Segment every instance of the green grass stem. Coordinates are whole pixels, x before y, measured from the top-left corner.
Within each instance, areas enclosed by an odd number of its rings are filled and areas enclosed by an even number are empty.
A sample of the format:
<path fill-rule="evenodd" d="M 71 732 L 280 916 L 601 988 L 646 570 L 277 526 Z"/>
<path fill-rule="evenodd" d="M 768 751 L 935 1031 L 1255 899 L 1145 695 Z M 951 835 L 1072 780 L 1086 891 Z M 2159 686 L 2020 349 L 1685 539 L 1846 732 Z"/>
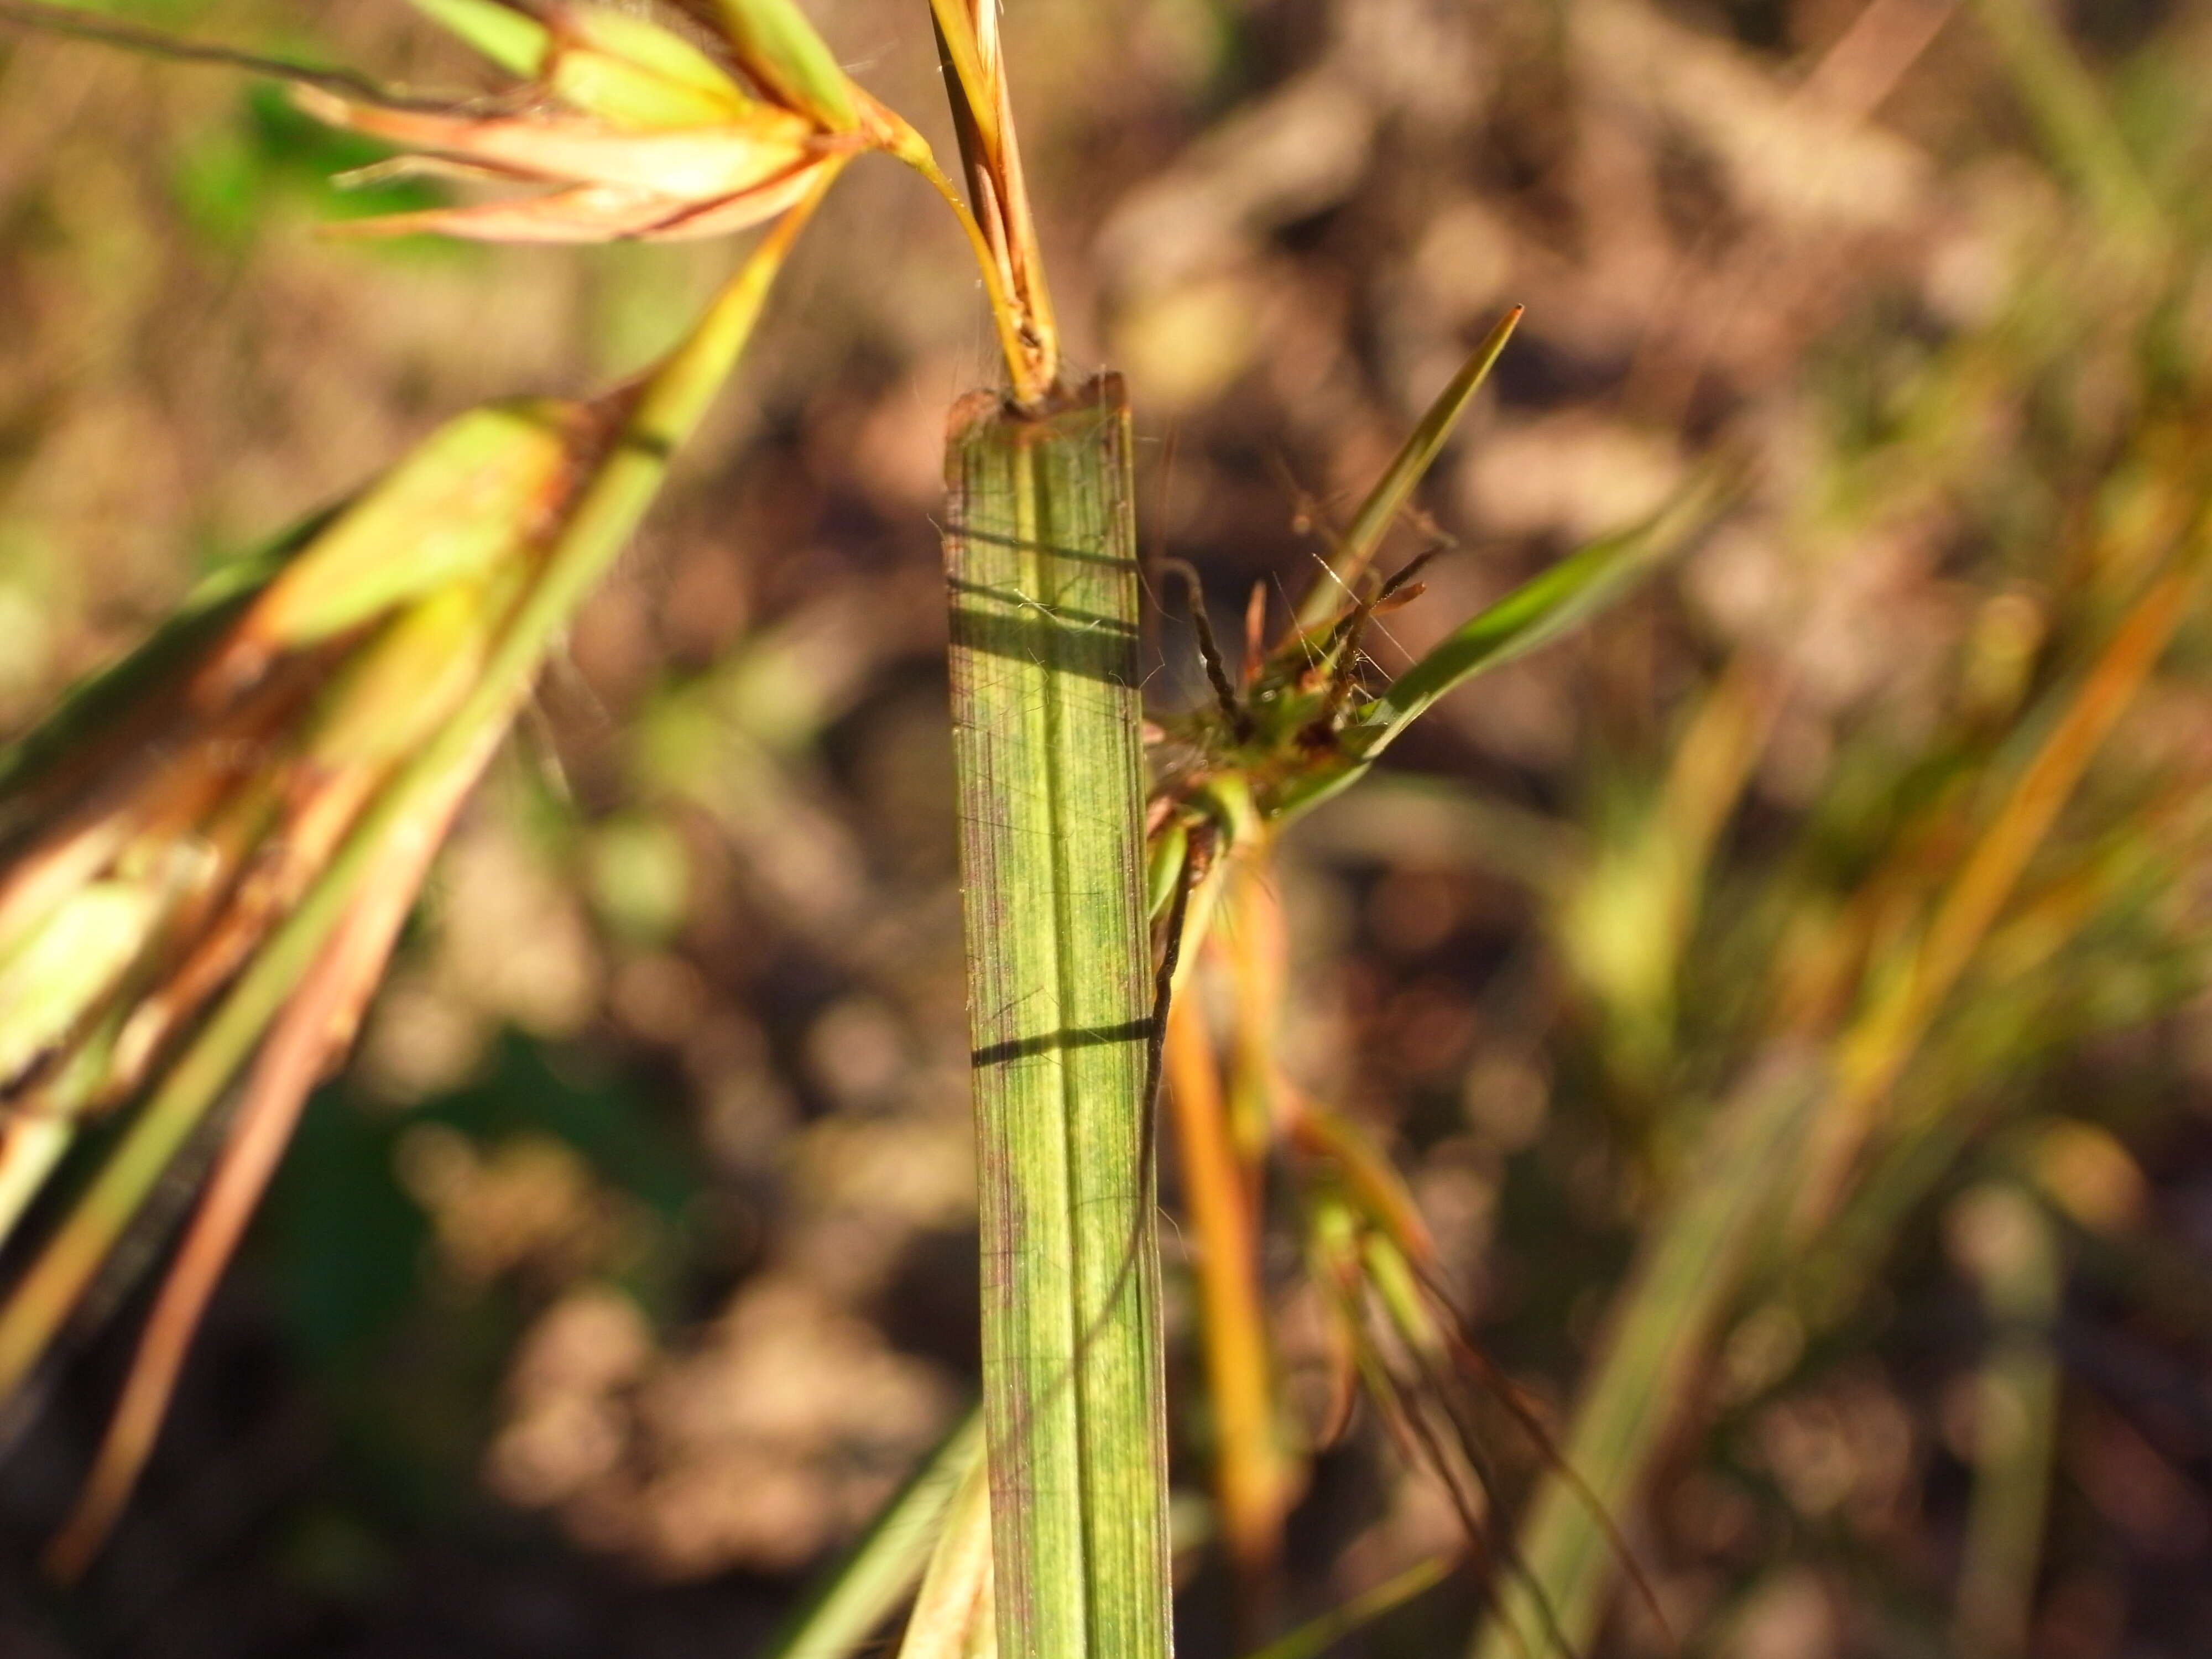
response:
<path fill-rule="evenodd" d="M 983 1355 L 1000 1645 L 1018 1659 L 1164 1659 L 1170 1649 L 1162 1380 L 1146 1128 L 1152 981 L 1146 915 L 1138 629 L 1129 419 L 1119 379 L 1108 377 L 1030 416 L 979 396 L 957 410 L 947 457 L 952 693 L 982 1225 Z"/>
<path fill-rule="evenodd" d="M 2166 240 L 2162 212 L 2095 79 L 2072 48 L 2050 9 L 2036 0 L 1973 0 L 1973 9 L 2051 157 L 2087 198 L 2117 239 L 2139 251 L 2154 251 Z"/>

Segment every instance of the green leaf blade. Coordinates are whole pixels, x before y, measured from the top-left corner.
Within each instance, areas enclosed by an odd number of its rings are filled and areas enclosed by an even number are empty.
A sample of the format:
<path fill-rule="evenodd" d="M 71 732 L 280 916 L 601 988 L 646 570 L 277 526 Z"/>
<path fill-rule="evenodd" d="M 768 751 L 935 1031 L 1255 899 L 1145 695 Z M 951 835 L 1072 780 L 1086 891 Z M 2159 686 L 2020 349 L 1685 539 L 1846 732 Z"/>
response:
<path fill-rule="evenodd" d="M 1358 512 L 1333 560 L 1301 604 L 1297 622 L 1304 631 L 1327 626 L 1370 566 L 1385 535 L 1419 481 L 1425 476 L 1477 391 L 1483 386 L 1523 314 L 1524 307 L 1515 306 L 1500 319 L 1430 407 Z"/>
<path fill-rule="evenodd" d="M 1397 678 L 1375 705 L 1371 718 L 1376 731 L 1364 751 L 1370 758 L 1441 697 L 1467 680 L 1540 647 L 1599 611 L 1685 543 L 1708 522 L 1721 497 L 1719 475 L 1707 472 L 1644 523 L 1588 544 L 1515 589 L 1454 631 Z"/>
<path fill-rule="evenodd" d="M 414 7 L 504 70 L 527 78 L 540 73 L 551 46 L 551 32 L 531 16 L 498 0 L 410 0 Z"/>

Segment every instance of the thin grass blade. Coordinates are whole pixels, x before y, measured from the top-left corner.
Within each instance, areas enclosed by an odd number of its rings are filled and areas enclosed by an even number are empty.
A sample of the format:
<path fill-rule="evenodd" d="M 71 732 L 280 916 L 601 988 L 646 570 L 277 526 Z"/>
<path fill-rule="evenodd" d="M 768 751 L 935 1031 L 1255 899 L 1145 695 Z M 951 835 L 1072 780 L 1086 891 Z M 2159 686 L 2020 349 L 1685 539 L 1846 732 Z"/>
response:
<path fill-rule="evenodd" d="M 983 1431 L 981 1413 L 970 1413 L 875 1519 L 862 1539 L 763 1649 L 761 1659 L 845 1659 L 861 1651 L 908 1595 L 934 1556 L 961 1496 L 983 1466 Z"/>
<path fill-rule="evenodd" d="M 1311 766 L 1281 787 L 1273 801 L 1273 817 L 1287 819 L 1337 794 L 1360 775 L 1408 724 L 1464 682 L 1540 647 L 1593 615 L 1683 546 L 1710 522 L 1727 495 L 1722 473 L 1705 473 L 1644 524 L 1592 542 L 1522 585 L 1453 632 L 1398 678 L 1365 711 L 1363 720 L 1340 732 L 1338 757 Z"/>
<path fill-rule="evenodd" d="M 2137 252 L 2155 250 L 2166 237 L 2160 209 L 2094 78 L 2075 54 L 2049 9 L 2033 0 L 1973 0 L 1972 9 L 2054 159 L 2089 199 L 2122 244 Z"/>
<path fill-rule="evenodd" d="M 973 1647 L 979 1626 L 987 1621 L 993 1592 L 992 1541 L 988 1471 L 979 1446 L 945 1515 L 898 1650 L 898 1659 L 958 1659 Z"/>
<path fill-rule="evenodd" d="M 1296 623 L 1302 631 L 1327 626 L 1340 611 L 1370 567 L 1386 534 L 1502 353 L 1523 314 L 1524 307 L 1516 305 L 1501 318 L 1430 407 L 1356 514 L 1331 562 L 1301 603 Z"/>
<path fill-rule="evenodd" d="M 1620 1519 L 1639 1498 L 1655 1455 L 1689 1394 L 1711 1335 L 1732 1300 L 1747 1249 L 1775 1208 L 1779 1182 L 1798 1152 L 1820 1091 L 1813 1069 L 1798 1057 L 1783 1054 L 1754 1076 L 1712 1117 L 1702 1152 L 1658 1217 L 1635 1267 L 1609 1313 L 1601 1357 L 1585 1386 L 1560 1454 L 1564 1463 L 1540 1483 L 1517 1544 L 1521 1572 L 1499 1588 L 1495 1610 L 1480 1626 L 1474 1659 L 1513 1659 L 1558 1650 L 1589 1652 L 1620 1565 L 1601 1514 Z"/>
<path fill-rule="evenodd" d="M 1540 647 L 1601 609 L 1632 583 L 1680 550 L 1708 523 L 1725 495 L 1719 474 L 1704 473 L 1651 519 L 1640 525 L 1595 541 L 1566 556 L 1462 625 L 1399 677 L 1376 703 L 1370 720 L 1378 731 L 1367 744 L 1366 755 L 1379 754 L 1406 725 L 1466 680 Z"/>
<path fill-rule="evenodd" d="M 2063 1274 L 2053 1219 L 2035 1200 L 2016 1188 L 1992 1184 L 1965 1194 L 1950 1215 L 1952 1253 L 1978 1284 L 1984 1311 L 1989 1346 L 1977 1384 L 1972 1459 L 1974 1476 L 1957 1598 L 1954 1650 L 1969 1659 L 2027 1653 L 2057 1438 L 2059 1371 L 2051 1337 L 2063 1289 Z"/>
<path fill-rule="evenodd" d="M 1317 1659 L 1346 1638 L 1434 1587 L 1449 1575 L 1455 1563 L 1452 1557 L 1439 1554 L 1418 1563 L 1248 1655 L 1246 1659 Z"/>

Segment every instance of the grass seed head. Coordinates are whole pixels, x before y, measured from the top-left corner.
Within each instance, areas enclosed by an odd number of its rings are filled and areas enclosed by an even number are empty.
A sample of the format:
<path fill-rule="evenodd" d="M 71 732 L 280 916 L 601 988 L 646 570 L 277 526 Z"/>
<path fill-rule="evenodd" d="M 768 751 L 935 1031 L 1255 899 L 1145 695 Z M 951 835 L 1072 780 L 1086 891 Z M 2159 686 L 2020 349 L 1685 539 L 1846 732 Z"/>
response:
<path fill-rule="evenodd" d="M 94 1110 L 131 1091 L 310 883 L 375 788 L 465 698 L 501 624 L 522 592 L 595 441 L 597 422 L 579 405 L 526 404 L 476 410 L 452 421 L 245 591 L 230 595 L 188 652 L 160 640 L 109 675 L 123 689 L 93 712 L 70 706 L 17 750 L 53 757 L 0 770 L 0 1119 Z"/>
<path fill-rule="evenodd" d="M 590 403 L 511 404 L 453 421 L 349 507 L 327 514 L 208 585 L 151 643 L 69 698 L 43 727 L 0 753 L 0 975 L 66 950 L 86 963 L 0 1026 L 0 1243 L 4 1243 L 69 1149 L 76 1118 L 149 1085 L 97 1169 L 0 1301 L 0 1403 L 24 1385 L 226 1093 L 236 1103 L 79 1506 L 47 1557 L 50 1571 L 72 1577 L 98 1547 L 143 1465 L 196 1325 L 314 1083 L 343 1059 L 437 847 L 583 597 L 617 556 L 747 342 L 775 277 L 822 191 L 817 188 L 758 241 L 691 333 L 646 379 Z"/>
<path fill-rule="evenodd" d="M 117 686 L 88 723 L 80 701 L 0 763 L 0 1242 L 6 1239 L 69 1146 L 76 1121 L 195 1066 L 186 1035 L 222 1023 L 216 1001 L 270 951 L 381 793 L 472 696 L 628 396 L 590 406 L 534 403 L 476 410 L 449 422 L 365 493 L 211 605 L 187 605 L 188 648 L 159 639 L 106 678 Z M 52 1571 L 74 1577 L 106 1534 L 150 1449 L 192 1331 L 313 1085 L 343 1056 L 437 845 L 499 734 L 495 727 L 439 772 L 436 785 L 378 830 L 362 881 L 259 1029 L 259 1050 L 79 1508 L 48 1555 Z M 76 1271 L 45 1278 L 84 1214 L 100 1210 L 96 1231 L 121 1227 L 135 1201 L 103 1200 L 97 1183 L 1 1307 L 0 1396 L 15 1388 L 84 1285 Z"/>
<path fill-rule="evenodd" d="M 537 194 L 349 222 L 345 234 L 385 235 L 426 233 L 489 241 L 550 242 L 697 239 L 741 231 L 796 205 L 854 152 L 878 148 L 911 160 L 927 152 L 909 127 L 852 83 L 805 17 L 785 0 L 721 0 L 729 68 L 688 38 L 628 11 L 571 0 L 524 9 L 496 0 L 416 0 L 419 8 L 526 83 L 492 109 L 437 109 L 399 98 L 373 100 L 300 83 L 293 96 L 317 120 L 396 145 L 403 154 L 374 172 L 435 173 L 540 188 Z"/>

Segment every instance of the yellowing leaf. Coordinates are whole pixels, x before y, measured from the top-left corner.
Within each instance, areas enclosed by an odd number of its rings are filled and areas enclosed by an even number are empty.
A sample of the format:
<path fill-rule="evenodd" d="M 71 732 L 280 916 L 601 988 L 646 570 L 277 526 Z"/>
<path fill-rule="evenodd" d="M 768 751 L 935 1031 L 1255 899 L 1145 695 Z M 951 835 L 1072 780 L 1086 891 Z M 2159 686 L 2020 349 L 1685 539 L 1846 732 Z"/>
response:
<path fill-rule="evenodd" d="M 256 601 L 240 627 L 247 651 L 304 645 L 358 627 L 410 599 L 481 574 L 541 535 L 565 496 L 574 459 L 576 422 L 560 405 L 512 403 L 471 410 L 434 433 L 295 558 Z M 239 666 L 234 653 L 227 653 L 226 670 Z"/>
<path fill-rule="evenodd" d="M 160 913 L 160 889 L 148 882 L 105 881 L 89 884 L 67 900 L 0 969 L 0 1087 L 13 1081 L 44 1053 L 64 1039 L 94 1004 L 113 986 L 134 959 Z"/>

